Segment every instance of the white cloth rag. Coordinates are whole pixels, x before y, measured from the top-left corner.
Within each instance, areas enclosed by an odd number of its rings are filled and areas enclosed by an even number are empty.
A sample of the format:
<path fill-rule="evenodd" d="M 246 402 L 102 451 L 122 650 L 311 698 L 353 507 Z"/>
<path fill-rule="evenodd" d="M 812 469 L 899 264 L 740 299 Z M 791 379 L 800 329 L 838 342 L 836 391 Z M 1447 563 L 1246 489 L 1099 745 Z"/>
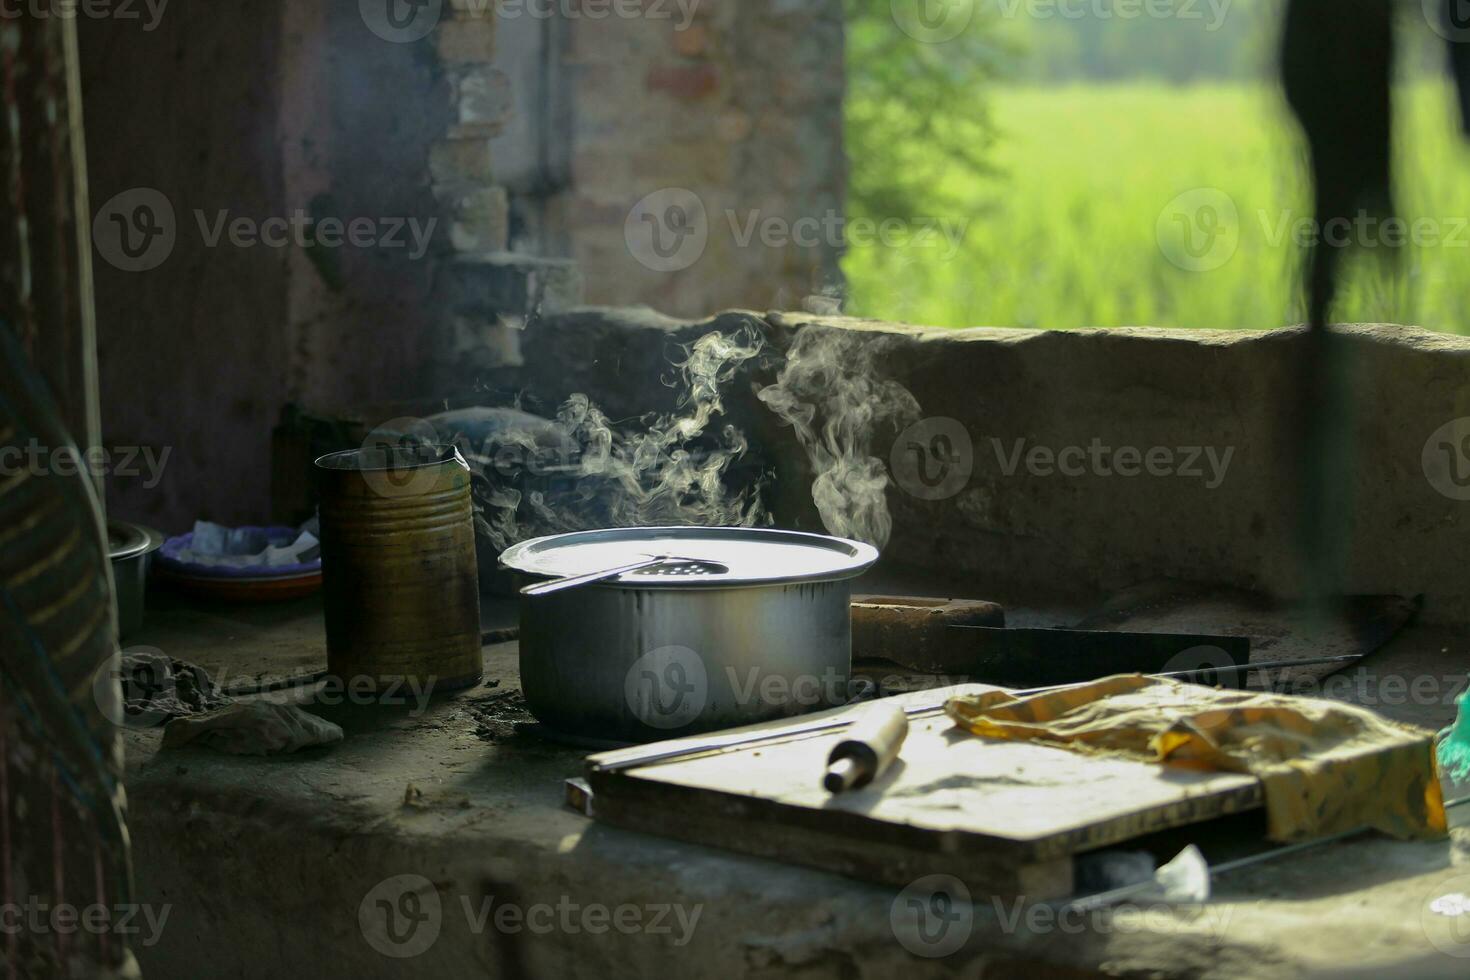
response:
<path fill-rule="evenodd" d="M 178 558 L 182 562 L 211 567 L 279 567 L 301 564 L 312 559 L 302 557 L 320 544 L 314 533 L 314 521 L 302 527 L 294 541 L 285 546 L 272 545 L 261 528 L 231 528 L 205 521 L 196 521 L 189 547 L 179 551 Z"/>

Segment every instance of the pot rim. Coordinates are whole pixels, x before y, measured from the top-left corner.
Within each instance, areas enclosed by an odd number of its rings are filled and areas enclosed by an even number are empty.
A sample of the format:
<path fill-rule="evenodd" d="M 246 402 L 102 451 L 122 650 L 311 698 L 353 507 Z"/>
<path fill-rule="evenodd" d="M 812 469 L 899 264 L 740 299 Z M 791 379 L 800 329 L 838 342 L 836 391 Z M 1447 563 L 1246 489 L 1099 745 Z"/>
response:
<path fill-rule="evenodd" d="M 425 444 L 414 446 L 371 446 L 325 454 L 314 461 L 314 468 L 331 473 L 367 473 L 398 472 L 433 468 L 456 463 L 467 468 L 465 460 L 457 447 L 451 444 Z M 421 454 L 432 457 L 412 461 L 387 463 L 381 466 L 363 465 L 363 456 L 374 451 L 389 451 Z"/>
<path fill-rule="evenodd" d="M 110 561 L 115 563 L 137 558 L 151 553 L 162 546 L 164 539 L 162 534 L 150 528 L 129 522 L 109 518 L 106 524 L 110 539 L 112 531 L 117 531 L 122 541 L 114 547 L 109 540 L 108 556 Z"/>
<path fill-rule="evenodd" d="M 637 591 L 706 591 L 839 582 L 855 578 L 867 572 L 879 558 L 879 549 L 862 542 L 817 533 L 767 528 L 731 527 L 708 527 L 696 525 L 600 529 L 547 536 L 529 540 L 513 546 L 500 555 L 500 566 L 537 579 L 557 577 L 561 572 L 536 566 L 535 557 L 571 544 L 610 541 L 635 543 L 645 539 L 650 542 L 671 543 L 675 548 L 680 537 L 729 537 L 733 541 L 779 544 L 784 545 L 802 544 L 841 556 L 834 568 L 817 572 L 758 574 L 705 575 L 682 577 L 636 576 L 608 580 L 583 587 Z"/>

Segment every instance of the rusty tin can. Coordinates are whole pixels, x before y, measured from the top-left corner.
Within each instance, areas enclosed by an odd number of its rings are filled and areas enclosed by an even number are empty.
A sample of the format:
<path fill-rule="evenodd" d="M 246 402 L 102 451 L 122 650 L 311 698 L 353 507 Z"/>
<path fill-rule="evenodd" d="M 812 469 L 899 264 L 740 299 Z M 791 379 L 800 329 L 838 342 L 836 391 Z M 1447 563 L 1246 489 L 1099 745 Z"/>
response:
<path fill-rule="evenodd" d="M 365 685 L 368 678 L 379 692 L 411 682 L 437 692 L 470 686 L 482 680 L 478 579 L 468 464 L 453 446 L 401 446 L 371 448 L 327 455 L 315 461 L 319 485 L 323 581 L 329 673 L 351 684 Z"/>

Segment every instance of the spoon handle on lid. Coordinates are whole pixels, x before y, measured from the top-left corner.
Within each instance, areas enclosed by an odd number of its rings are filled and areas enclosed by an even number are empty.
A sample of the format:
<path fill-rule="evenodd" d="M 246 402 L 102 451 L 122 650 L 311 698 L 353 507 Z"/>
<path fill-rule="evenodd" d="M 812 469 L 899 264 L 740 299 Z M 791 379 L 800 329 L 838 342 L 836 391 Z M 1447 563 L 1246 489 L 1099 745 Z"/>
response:
<path fill-rule="evenodd" d="M 665 563 L 670 560 L 668 556 L 656 556 L 642 561 L 610 569 L 552 580 L 523 587 L 519 592 L 526 596 L 538 596 L 555 593 L 606 580 L 625 574 Z"/>

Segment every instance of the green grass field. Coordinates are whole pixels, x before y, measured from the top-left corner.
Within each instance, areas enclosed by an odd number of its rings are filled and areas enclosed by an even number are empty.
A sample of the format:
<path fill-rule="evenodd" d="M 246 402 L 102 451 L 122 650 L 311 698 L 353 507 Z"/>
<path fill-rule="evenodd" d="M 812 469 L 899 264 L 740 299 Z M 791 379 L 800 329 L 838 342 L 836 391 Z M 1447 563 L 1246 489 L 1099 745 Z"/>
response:
<path fill-rule="evenodd" d="M 904 217 L 970 221 L 952 257 L 942 244 L 851 247 L 844 262 L 853 314 L 943 326 L 987 325 L 1059 329 L 1137 325 L 1214 328 L 1274 328 L 1304 319 L 1298 291 L 1301 234 L 1311 234 L 1301 147 L 1278 95 L 1266 88 L 1237 85 L 1179 88 L 1140 84 L 996 90 L 988 102 L 998 132 L 993 179 L 953 178 L 941 190 L 962 208 L 936 203 L 931 213 Z M 1360 249 L 1335 319 L 1408 323 L 1442 331 L 1470 332 L 1470 315 L 1461 299 L 1470 295 L 1470 153 L 1455 130 L 1451 92 L 1441 85 L 1419 84 L 1400 91 L 1399 206 L 1407 224 L 1399 228 L 1366 225 L 1350 232 L 1355 239 L 1377 244 L 1398 234 L 1418 239 L 1402 248 L 1396 272 L 1375 259 L 1387 249 Z"/>

